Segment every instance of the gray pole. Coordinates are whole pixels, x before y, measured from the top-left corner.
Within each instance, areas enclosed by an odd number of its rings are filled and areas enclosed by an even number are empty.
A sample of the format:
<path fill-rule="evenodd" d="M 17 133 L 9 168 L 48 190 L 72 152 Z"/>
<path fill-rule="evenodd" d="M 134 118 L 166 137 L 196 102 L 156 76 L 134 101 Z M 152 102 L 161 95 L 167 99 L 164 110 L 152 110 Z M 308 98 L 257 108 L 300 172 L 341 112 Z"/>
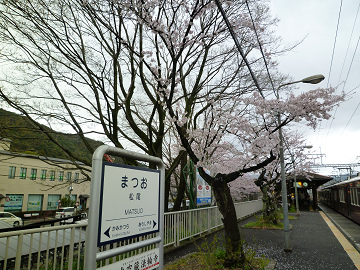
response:
<path fill-rule="evenodd" d="M 290 245 L 290 230 L 288 214 L 287 194 L 287 190 L 285 174 L 284 155 L 283 139 L 282 130 L 280 126 L 281 124 L 280 114 L 278 114 L 279 135 L 280 147 L 280 156 L 281 176 L 282 196 L 283 214 L 284 228 L 285 242 L 285 246 L 284 251 L 287 252 L 291 252 L 292 250 L 291 246 Z"/>
<path fill-rule="evenodd" d="M 296 209 L 296 215 L 299 216 L 300 214 L 299 208 L 298 197 L 297 183 L 296 176 L 296 172 L 294 172 L 294 179 L 295 189 L 295 193 Z M 295 169 L 295 164 L 294 166 L 294 171 Z"/>
<path fill-rule="evenodd" d="M 93 153 L 92 164 L 92 173 L 91 180 L 90 199 L 88 219 L 88 225 L 86 233 L 85 264 L 85 269 L 92 270 L 96 270 L 96 256 L 98 248 L 97 245 L 97 234 L 99 215 L 100 194 L 101 186 L 101 180 L 100 182 L 102 172 L 101 163 L 102 165 L 103 156 L 106 152 L 106 148 L 102 149 L 106 146 L 101 146 Z"/>
<path fill-rule="evenodd" d="M 299 216 L 300 216 L 299 206 L 298 197 L 297 182 L 296 175 L 296 171 L 295 160 L 291 152 L 290 150 L 290 152 L 291 156 L 293 165 L 294 173 L 294 181 L 295 197 L 296 211 L 296 215 Z"/>
<path fill-rule="evenodd" d="M 291 252 L 292 250 L 290 243 L 290 228 L 288 214 L 287 193 L 287 189 L 285 176 L 284 153 L 284 144 L 281 125 L 281 119 L 279 111 L 277 114 L 277 118 L 279 129 L 279 139 L 280 157 L 281 175 L 282 197 L 283 211 L 284 229 L 285 241 L 285 245 L 284 252 Z M 299 81 L 296 81 L 283 84 L 278 87 L 276 93 L 276 97 L 279 101 L 279 89 L 284 86 L 293 84 L 301 82 L 304 83 L 316 84 L 324 80 L 324 75 L 315 75 L 303 79 Z"/>

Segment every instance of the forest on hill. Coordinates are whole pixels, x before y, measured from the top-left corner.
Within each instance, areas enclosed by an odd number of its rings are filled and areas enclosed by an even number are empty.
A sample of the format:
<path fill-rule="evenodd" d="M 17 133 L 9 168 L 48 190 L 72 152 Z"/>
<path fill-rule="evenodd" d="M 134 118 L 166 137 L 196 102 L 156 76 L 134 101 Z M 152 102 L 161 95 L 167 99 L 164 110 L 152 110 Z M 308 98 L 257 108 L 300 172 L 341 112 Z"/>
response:
<path fill-rule="evenodd" d="M 7 138 L 12 140 L 11 147 L 11 152 L 16 152 L 36 155 L 59 158 L 70 159 L 63 150 L 49 139 L 43 132 L 41 132 L 37 126 L 29 121 L 26 117 L 15 113 L 0 109 L 0 138 Z M 68 134 L 56 131 L 44 125 L 40 125 L 53 134 L 60 143 L 67 149 L 77 153 L 77 155 L 81 160 L 85 160 L 91 163 L 92 153 L 89 152 L 80 138 L 77 134 Z M 88 141 L 95 149 L 104 143 L 89 138 Z"/>

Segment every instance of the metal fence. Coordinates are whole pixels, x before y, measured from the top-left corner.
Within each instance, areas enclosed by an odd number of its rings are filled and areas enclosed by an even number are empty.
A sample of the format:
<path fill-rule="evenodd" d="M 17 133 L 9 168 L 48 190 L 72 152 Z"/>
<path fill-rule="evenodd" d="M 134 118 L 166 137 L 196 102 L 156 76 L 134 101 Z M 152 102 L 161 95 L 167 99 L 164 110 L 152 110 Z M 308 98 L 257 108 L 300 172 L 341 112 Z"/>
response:
<path fill-rule="evenodd" d="M 87 223 L 77 224 L 22 230 L 10 232 L 0 233 L 0 269 L 34 269 L 49 270 L 75 269 L 79 270 L 84 268 L 84 251 L 86 244 L 86 231 Z M 216 206 L 212 207 L 198 209 L 165 213 L 164 218 L 164 240 L 165 246 L 178 246 L 184 240 L 203 234 L 207 233 L 222 226 L 221 215 Z M 262 200 L 251 201 L 236 203 L 235 206 L 238 219 L 254 214 L 262 209 Z M 101 250 L 108 249 L 118 246 L 127 245 L 129 241 L 136 242 L 152 236 L 145 236 L 145 237 L 123 241 L 118 243 L 101 247 Z M 104 262 L 98 262 L 98 266 L 108 265 L 125 257 L 116 257 L 116 258 L 104 260 Z M 133 255 L 129 253 L 124 255 L 126 258 Z"/>
<path fill-rule="evenodd" d="M 164 235 L 165 239 L 165 246 L 179 246 L 181 241 L 203 234 L 208 233 L 215 229 L 219 228 L 223 225 L 218 207 L 214 206 L 215 207 L 201 208 L 199 209 L 165 213 L 165 231 Z M 262 210 L 262 200 L 257 200 L 253 201 L 250 201 L 235 203 L 235 207 L 238 219 L 241 219 Z"/>
<path fill-rule="evenodd" d="M 83 254 L 86 237 L 86 228 L 87 224 L 74 224 L 70 225 L 57 226 L 7 232 L 0 234 L 0 269 L 78 269 L 82 269 L 83 259 Z M 74 267 L 69 268 L 69 264 Z"/>

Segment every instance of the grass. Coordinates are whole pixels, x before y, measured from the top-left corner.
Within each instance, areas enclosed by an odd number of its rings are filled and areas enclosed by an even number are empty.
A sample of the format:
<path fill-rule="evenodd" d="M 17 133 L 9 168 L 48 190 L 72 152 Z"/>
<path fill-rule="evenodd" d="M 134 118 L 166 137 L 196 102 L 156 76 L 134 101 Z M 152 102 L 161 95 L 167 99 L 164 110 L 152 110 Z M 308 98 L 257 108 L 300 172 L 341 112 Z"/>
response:
<path fill-rule="evenodd" d="M 226 268 L 222 265 L 223 257 L 218 252 L 210 253 L 206 254 L 201 252 L 193 253 L 165 266 L 164 269 L 167 270 L 184 270 L 182 269 L 191 270 L 216 270 L 229 269 L 231 268 Z M 269 264 L 270 260 L 265 258 L 253 258 L 249 261 L 247 261 L 246 265 L 241 268 L 232 268 L 230 269 L 259 270 L 264 269 Z"/>
<path fill-rule="evenodd" d="M 200 252 L 193 253 L 186 256 L 180 259 L 165 266 L 164 270 L 184 270 L 182 269 L 191 270 L 211 270 L 234 269 L 257 270 L 264 269 L 269 264 L 270 260 L 263 257 L 259 258 L 255 257 L 255 252 L 251 249 L 246 247 L 246 246 L 243 242 L 242 246 L 244 251 L 245 259 L 245 264 L 240 267 L 239 266 L 235 266 L 231 268 L 226 268 L 223 264 L 226 260 L 227 256 L 225 250 L 223 240 L 218 240 L 216 234 L 214 238 L 211 242 L 205 241 L 202 242 L 201 246 L 197 246 Z M 235 258 L 239 256 L 240 252 L 236 252 L 232 255 Z"/>
<path fill-rule="evenodd" d="M 242 227 L 247 228 L 269 229 L 283 229 L 284 227 L 283 223 L 279 222 L 276 224 L 267 220 L 265 220 L 261 217 L 263 216 L 256 216 L 256 221 L 248 223 L 242 226 Z M 277 215 L 279 220 L 283 220 L 283 213 L 279 212 Z M 297 217 L 290 215 L 288 216 L 289 220 L 293 220 L 297 219 Z M 292 226 L 293 225 L 290 225 L 290 229 Z"/>
<path fill-rule="evenodd" d="M 289 213 L 296 213 L 297 212 L 296 209 L 295 205 L 291 205 L 289 209 L 288 210 Z"/>
<path fill-rule="evenodd" d="M 297 218 L 297 217 L 292 215 L 288 215 L 288 219 L 291 220 L 296 220 Z M 283 215 L 281 212 L 280 219 L 284 220 L 283 219 Z"/>
<path fill-rule="evenodd" d="M 262 219 L 257 219 L 256 221 L 248 223 L 242 226 L 245 228 L 250 228 L 267 229 L 283 229 L 284 227 L 283 223 L 279 222 L 278 224 L 275 224 L 271 222 L 266 221 Z"/>

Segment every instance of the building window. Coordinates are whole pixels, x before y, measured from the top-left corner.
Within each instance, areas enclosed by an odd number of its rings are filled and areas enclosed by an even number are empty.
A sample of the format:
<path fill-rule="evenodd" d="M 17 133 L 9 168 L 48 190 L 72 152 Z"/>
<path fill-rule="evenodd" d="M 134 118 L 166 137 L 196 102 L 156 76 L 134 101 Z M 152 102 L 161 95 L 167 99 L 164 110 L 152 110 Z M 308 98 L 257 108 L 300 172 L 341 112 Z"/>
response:
<path fill-rule="evenodd" d="M 74 180 L 75 183 L 78 183 L 79 179 L 79 173 L 75 173 Z"/>
<path fill-rule="evenodd" d="M 42 169 L 41 172 L 41 180 L 46 180 L 47 169 L 46 171 L 46 169 Z"/>
<path fill-rule="evenodd" d="M 59 181 L 63 181 L 64 175 L 64 171 L 59 171 Z"/>
<path fill-rule="evenodd" d="M 9 168 L 9 173 L 8 178 L 14 179 L 15 178 L 15 174 L 16 168 L 17 167 L 11 166 Z"/>
<path fill-rule="evenodd" d="M 68 172 L 67 175 L 67 181 L 71 181 L 72 173 L 73 172 Z"/>
<path fill-rule="evenodd" d="M 50 181 L 55 181 L 55 171 L 51 170 L 49 173 L 49 177 Z"/>
<path fill-rule="evenodd" d="M 43 198 L 44 195 L 38 194 L 29 194 L 28 197 L 27 207 L 27 211 L 40 211 L 42 210 Z"/>
<path fill-rule="evenodd" d="M 56 210 L 59 206 L 59 202 L 61 199 L 61 195 L 48 195 L 47 208 L 47 210 Z"/>
<path fill-rule="evenodd" d="M 31 175 L 30 179 L 32 180 L 36 180 L 37 174 L 37 169 L 32 168 L 31 171 Z"/>
<path fill-rule="evenodd" d="M 20 179 L 26 179 L 27 169 L 28 168 L 21 167 L 20 175 Z"/>

